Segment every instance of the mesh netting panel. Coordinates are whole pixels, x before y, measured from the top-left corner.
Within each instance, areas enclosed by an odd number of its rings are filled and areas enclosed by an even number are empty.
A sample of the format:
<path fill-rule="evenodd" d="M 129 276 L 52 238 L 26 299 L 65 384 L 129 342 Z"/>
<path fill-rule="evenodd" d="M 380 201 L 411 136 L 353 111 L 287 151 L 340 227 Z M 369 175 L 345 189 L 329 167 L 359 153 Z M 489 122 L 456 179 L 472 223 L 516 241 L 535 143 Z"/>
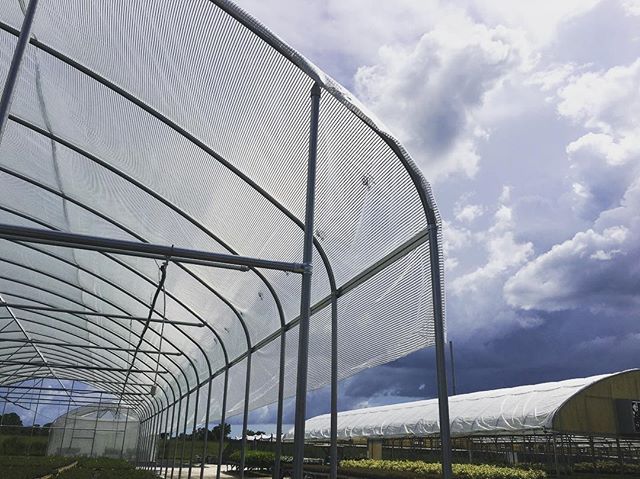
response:
<path fill-rule="evenodd" d="M 68 2 L 61 0 L 39 0 L 31 44 L 27 47 L 0 153 L 0 219 L 1 223 L 293 262 L 302 261 L 311 86 L 317 82 L 323 89 L 320 109 L 312 300 L 315 313 L 311 319 L 309 389 L 319 388 L 330 381 L 331 282 L 338 288 L 339 378 L 343 378 L 433 344 L 433 311 L 429 249 L 426 242 L 427 210 L 437 217 L 429 187 L 403 148 L 348 92 L 242 11 L 227 1 Z M 122 380 L 127 367 L 133 366 L 132 383 L 161 386 L 155 397 L 164 405 L 193 390 L 181 407 L 189 428 L 210 418 L 220 416 L 224 369 L 230 362 L 227 414 L 239 414 L 243 410 L 247 365 L 246 352 L 252 347 L 250 408 L 273 403 L 277 397 L 282 326 L 297 320 L 300 308 L 301 276 L 272 270 L 237 271 L 193 265 L 169 264 L 164 292 L 156 304 L 135 361 L 132 352 L 145 328 L 143 322 L 99 315 L 146 317 L 159 280 L 159 260 L 3 241 L 0 257 L 0 294 L 6 302 L 71 311 L 13 309 L 6 331 L 18 337 L 23 328 L 41 341 L 73 342 L 112 349 L 67 352 L 63 345 L 43 345 L 41 353 L 60 363 L 111 365 L 124 370 L 85 372 L 83 378 Z M 5 77 L 23 17 L 18 0 L 0 0 L 0 76 Z M 294 395 L 298 331 L 297 325 L 286 332 L 285 396 Z M 70 377 L 62 368 L 55 374 Z"/>

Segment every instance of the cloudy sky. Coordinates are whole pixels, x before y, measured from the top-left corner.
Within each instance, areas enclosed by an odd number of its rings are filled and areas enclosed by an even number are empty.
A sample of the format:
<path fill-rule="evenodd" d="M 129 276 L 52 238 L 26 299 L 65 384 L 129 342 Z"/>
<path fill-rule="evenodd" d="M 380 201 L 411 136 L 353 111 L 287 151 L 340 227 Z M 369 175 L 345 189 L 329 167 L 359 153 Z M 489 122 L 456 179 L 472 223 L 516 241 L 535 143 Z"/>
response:
<path fill-rule="evenodd" d="M 432 184 L 445 223 L 448 332 L 455 345 L 457 390 L 462 392 L 590 375 L 639 366 L 640 328 L 640 0 L 552 0 L 548 1 L 468 0 L 445 1 L 417 0 L 376 1 L 368 0 L 240 0 L 240 5 L 349 89 L 401 139 Z M 369 370 L 341 384 L 340 409 L 435 396 L 434 351 L 428 348 L 387 366 Z M 312 393 L 309 416 L 328 411 L 328 390 Z M 253 414 L 253 422 L 270 422 L 273 411 L 266 409 Z"/>

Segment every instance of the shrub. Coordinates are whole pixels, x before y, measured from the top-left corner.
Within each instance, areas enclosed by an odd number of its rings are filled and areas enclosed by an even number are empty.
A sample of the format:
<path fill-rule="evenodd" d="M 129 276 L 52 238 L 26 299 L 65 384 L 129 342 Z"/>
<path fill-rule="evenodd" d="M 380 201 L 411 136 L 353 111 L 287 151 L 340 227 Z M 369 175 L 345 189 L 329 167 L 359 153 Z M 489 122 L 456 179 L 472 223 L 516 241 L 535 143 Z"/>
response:
<path fill-rule="evenodd" d="M 640 465 L 627 463 L 621 464 L 619 462 L 611 461 L 599 461 L 595 462 L 583 462 L 574 464 L 573 468 L 575 472 L 606 474 L 640 474 Z"/>
<path fill-rule="evenodd" d="M 418 476 L 435 476 L 441 474 L 441 465 L 438 463 L 429 463 L 421 461 L 401 461 L 379 460 L 343 460 L 340 464 L 341 468 L 348 469 L 398 472 L 414 474 Z M 507 467 L 488 465 L 460 464 L 453 464 L 453 470 L 454 476 L 465 479 L 545 479 L 547 474 L 543 471 L 535 469 L 522 469 Z"/>
<path fill-rule="evenodd" d="M 274 463 L 275 457 L 273 452 L 263 451 L 253 451 L 247 450 L 245 454 L 245 468 L 254 469 L 271 469 Z M 239 464 L 241 459 L 240 451 L 235 451 L 229 455 L 229 459 L 231 462 Z"/>

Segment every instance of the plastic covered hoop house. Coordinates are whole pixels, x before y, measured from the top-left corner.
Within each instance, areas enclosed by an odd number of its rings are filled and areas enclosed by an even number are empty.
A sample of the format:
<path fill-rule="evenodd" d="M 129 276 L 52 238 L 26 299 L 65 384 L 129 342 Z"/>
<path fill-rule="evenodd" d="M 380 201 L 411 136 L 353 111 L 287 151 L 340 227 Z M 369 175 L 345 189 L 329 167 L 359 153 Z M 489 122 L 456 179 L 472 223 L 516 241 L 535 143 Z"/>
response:
<path fill-rule="evenodd" d="M 434 317 L 441 316 L 439 218 L 428 184 L 399 142 L 343 88 L 231 2 L 218 0 L 80 2 L 40 0 L 13 93 L 13 100 L 0 147 L 0 231 L 3 237 L 0 260 L 1 335 L 17 341 L 0 344 L 6 349 L 29 343 L 0 366 L 3 385 L 42 375 L 92 382 L 109 393 L 148 392 L 154 383 L 158 391 L 135 406 L 143 420 L 187 397 L 187 427 L 221 418 L 225 380 L 229 383 L 225 415 L 241 413 L 247 396 L 250 410 L 279 400 L 279 370 L 284 370 L 283 397 L 295 395 L 302 278 L 300 272 L 251 265 L 243 270 L 170 260 L 162 293 L 158 287 L 160 258 L 121 254 L 117 249 L 75 247 L 50 239 L 35 242 L 14 232 L 34 229 L 253 258 L 298 265 L 303 263 L 311 89 L 316 83 L 321 89 L 317 144 L 308 383 L 309 390 L 330 384 L 332 362 L 340 379 L 434 344 Z M 0 0 L 0 78 L 7 77 L 25 15 L 27 0 Z M 337 327 L 338 353 L 331 355 L 332 317 Z M 91 346 L 85 350 L 69 348 L 68 344 Z"/>

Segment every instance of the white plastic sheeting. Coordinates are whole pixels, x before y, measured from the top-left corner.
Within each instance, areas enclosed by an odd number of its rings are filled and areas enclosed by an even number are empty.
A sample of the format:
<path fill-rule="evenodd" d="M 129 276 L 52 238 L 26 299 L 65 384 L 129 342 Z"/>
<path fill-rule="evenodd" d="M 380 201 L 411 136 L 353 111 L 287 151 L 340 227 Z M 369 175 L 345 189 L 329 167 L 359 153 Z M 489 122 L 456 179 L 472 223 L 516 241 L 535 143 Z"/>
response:
<path fill-rule="evenodd" d="M 132 410 L 106 405 L 99 406 L 84 406 L 73 410 L 57 418 L 51 425 L 47 450 L 47 455 L 107 457 L 131 459 L 135 458 L 139 432 L 139 418 Z"/>
<path fill-rule="evenodd" d="M 451 429 L 452 436 L 483 435 L 506 433 L 516 434 L 536 430 L 551 429 L 554 415 L 567 400 L 580 391 L 596 382 L 619 373 L 614 373 L 583 378 L 456 395 L 449 398 Z M 426 436 L 439 434 L 439 420 L 437 399 L 426 400 L 346 411 L 338 414 L 338 439 L 366 437 L 384 437 Z M 328 440 L 330 431 L 330 416 L 326 414 L 309 419 L 306 423 L 306 438 L 314 440 Z"/>
<path fill-rule="evenodd" d="M 343 88 L 232 3 L 224 0 L 158 0 L 91 2 L 40 0 L 0 151 L 0 223 L 294 262 L 301 262 L 311 85 L 321 85 L 315 240 L 312 293 L 309 388 L 317 388 L 329 383 L 330 278 L 338 289 L 339 353 L 338 374 L 343 378 L 433 344 L 433 310 L 427 224 L 439 221 L 429 187 L 400 143 Z M 254 347 L 250 403 L 252 409 L 276 401 L 280 337 L 285 325 L 295 324 L 299 312 L 300 276 L 267 270 L 245 272 L 170 264 L 167 275 L 166 318 L 204 324 L 203 328 L 166 325 L 162 346 L 165 351 L 184 352 L 184 356 L 161 356 L 157 398 L 163 405 L 200 384 L 197 415 L 194 394 L 189 401 L 189 422 L 204 422 L 208 379 L 214 373 L 211 419 L 220 417 L 221 371 L 230 363 L 228 414 L 242 411 L 247 351 Z M 10 303 L 146 317 L 158 279 L 158 263 L 147 259 L 3 241 L 0 250 L 0 295 Z M 112 346 L 126 349 L 72 351 L 57 344 L 22 347 L 13 358 L 76 365 L 130 367 L 133 356 L 125 350 L 138 342 L 144 324 L 78 314 L 0 309 L 0 327 L 6 337 L 15 334 L 17 350 L 27 334 L 35 340 Z M 16 43 L 26 0 L 0 0 L 0 78 L 4 78 Z M 119 372 L 23 367 L 22 374 L 54 374 L 60 378 L 122 380 Z M 298 327 L 292 326 L 287 335 L 285 396 L 293 395 Z M 141 349 L 149 350 L 160 345 L 160 325 L 152 322 Z M 135 368 L 155 370 L 158 354 L 138 354 Z M 0 365 L 4 383 L 16 382 L 15 366 Z M 154 374 L 133 373 L 131 382 L 153 384 Z M 164 307 L 164 298 L 156 305 L 156 318 Z M 120 393 L 117 385 L 102 388 Z M 149 391 L 131 385 L 130 391 Z"/>

